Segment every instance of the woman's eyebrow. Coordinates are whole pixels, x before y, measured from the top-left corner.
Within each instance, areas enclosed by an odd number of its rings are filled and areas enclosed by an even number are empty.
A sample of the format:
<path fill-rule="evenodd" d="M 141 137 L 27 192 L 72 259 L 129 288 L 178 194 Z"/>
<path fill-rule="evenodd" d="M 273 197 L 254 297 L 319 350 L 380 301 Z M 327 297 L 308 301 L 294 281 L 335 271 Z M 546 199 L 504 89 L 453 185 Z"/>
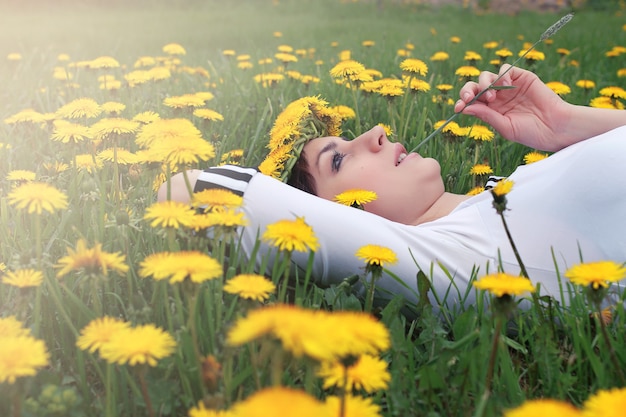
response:
<path fill-rule="evenodd" d="M 321 156 L 325 153 L 333 150 L 337 147 L 337 143 L 334 141 L 329 141 L 320 151 L 317 155 L 315 164 L 318 171 L 319 173 L 320 171 L 319 166 L 319 162 L 321 158 Z"/>

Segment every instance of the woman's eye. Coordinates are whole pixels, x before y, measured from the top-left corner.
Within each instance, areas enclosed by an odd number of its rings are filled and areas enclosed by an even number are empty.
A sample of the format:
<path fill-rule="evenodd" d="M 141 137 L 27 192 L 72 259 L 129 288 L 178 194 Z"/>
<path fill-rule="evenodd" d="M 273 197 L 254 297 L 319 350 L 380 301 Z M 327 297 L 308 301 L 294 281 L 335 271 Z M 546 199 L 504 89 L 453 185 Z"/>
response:
<path fill-rule="evenodd" d="M 341 166 L 342 161 L 345 156 L 345 154 L 344 153 L 340 153 L 335 151 L 333 154 L 331 162 L 331 168 L 332 172 L 338 172 Z"/>

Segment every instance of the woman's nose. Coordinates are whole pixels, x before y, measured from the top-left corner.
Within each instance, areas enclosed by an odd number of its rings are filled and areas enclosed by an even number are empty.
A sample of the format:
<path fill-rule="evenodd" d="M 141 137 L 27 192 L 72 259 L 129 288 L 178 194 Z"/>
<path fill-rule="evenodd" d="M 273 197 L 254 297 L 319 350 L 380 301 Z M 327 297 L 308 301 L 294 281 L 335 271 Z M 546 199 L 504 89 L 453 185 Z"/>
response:
<path fill-rule="evenodd" d="M 381 150 L 387 138 L 383 127 L 378 125 L 367 131 L 353 140 L 359 144 L 357 145 L 363 146 L 371 152 L 377 152 Z"/>

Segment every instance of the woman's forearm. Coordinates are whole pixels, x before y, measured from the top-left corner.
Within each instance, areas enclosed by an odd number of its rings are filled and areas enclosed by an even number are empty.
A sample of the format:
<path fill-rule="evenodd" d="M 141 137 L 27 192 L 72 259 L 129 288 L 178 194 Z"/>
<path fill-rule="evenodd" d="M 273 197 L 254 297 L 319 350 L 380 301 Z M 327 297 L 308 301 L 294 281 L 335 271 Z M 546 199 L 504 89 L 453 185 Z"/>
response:
<path fill-rule="evenodd" d="M 577 105 L 572 105 L 570 111 L 570 116 L 564 132 L 560 135 L 562 139 L 560 148 L 564 148 L 573 144 L 609 131 L 621 126 L 626 125 L 626 110 L 599 108 Z"/>

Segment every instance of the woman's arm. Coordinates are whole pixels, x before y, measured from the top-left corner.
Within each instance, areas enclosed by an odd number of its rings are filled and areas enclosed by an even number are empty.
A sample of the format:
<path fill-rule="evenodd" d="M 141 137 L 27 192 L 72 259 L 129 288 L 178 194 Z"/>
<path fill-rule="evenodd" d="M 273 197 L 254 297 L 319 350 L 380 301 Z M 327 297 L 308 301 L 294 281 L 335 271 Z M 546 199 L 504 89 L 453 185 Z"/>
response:
<path fill-rule="evenodd" d="M 418 302 L 416 279 L 417 273 L 421 267 L 431 280 L 434 290 L 439 294 L 447 294 L 451 285 L 457 287 L 446 296 L 445 303 L 458 304 L 467 290 L 470 277 L 476 266 L 483 267 L 494 260 L 473 249 L 478 246 L 489 247 L 490 241 L 479 242 L 481 236 L 473 236 L 470 229 L 476 230 L 472 222 L 454 225 L 451 229 L 455 230 L 462 236 L 471 236 L 471 246 L 457 243 L 448 232 L 444 233 L 437 227 L 415 227 L 393 222 L 367 212 L 335 203 L 304 192 L 260 173 L 256 169 L 233 166 L 220 166 L 201 171 L 197 170 L 187 171 L 189 181 L 196 191 L 218 187 L 232 190 L 242 195 L 244 199 L 243 209 L 249 224 L 241 230 L 241 243 L 247 256 L 255 256 L 257 268 L 264 264 L 264 259 L 269 260 L 268 269 L 259 273 L 270 273 L 276 249 L 259 240 L 269 224 L 286 219 L 291 220 L 301 216 L 313 229 L 319 243 L 319 248 L 314 257 L 312 279 L 319 285 L 338 284 L 344 279 L 355 274 L 364 275 L 364 262 L 355 256 L 358 249 L 367 244 L 375 244 L 387 247 L 395 252 L 399 260 L 388 268 L 400 281 L 386 273 L 378 282 L 378 288 L 385 294 L 401 294 L 412 303 Z M 176 201 L 189 202 L 190 198 L 182 173 L 172 176 L 170 183 L 170 197 Z M 308 267 L 309 253 L 293 252 L 292 262 L 303 270 Z M 159 200 L 167 199 L 167 182 L 159 191 Z M 474 293 L 470 291 L 466 301 L 471 302 Z"/>
<path fill-rule="evenodd" d="M 595 108 L 570 104 L 564 101 L 531 72 L 513 66 L 495 85 L 512 86 L 516 88 L 499 90 L 489 90 L 475 102 L 465 107 L 482 90 L 488 87 L 499 75 L 489 72 L 482 72 L 478 82 L 468 82 L 460 91 L 460 99 L 455 105 L 455 111 L 475 116 L 491 125 L 505 138 L 543 151 L 557 151 L 573 144 L 626 124 L 626 112 L 617 110 Z M 503 73 L 511 65 L 503 65 L 499 73 Z"/>
<path fill-rule="evenodd" d="M 202 170 L 193 169 L 186 172 L 190 187 L 187 187 L 183 173 L 178 173 L 172 176 L 169 182 L 166 182 L 161 185 L 157 193 L 157 201 L 163 201 L 170 200 L 185 203 L 191 203 L 191 196 L 189 192 L 189 189 L 193 190 L 197 181 L 198 177 L 202 171 Z M 169 198 L 167 197 L 169 192 Z"/>

